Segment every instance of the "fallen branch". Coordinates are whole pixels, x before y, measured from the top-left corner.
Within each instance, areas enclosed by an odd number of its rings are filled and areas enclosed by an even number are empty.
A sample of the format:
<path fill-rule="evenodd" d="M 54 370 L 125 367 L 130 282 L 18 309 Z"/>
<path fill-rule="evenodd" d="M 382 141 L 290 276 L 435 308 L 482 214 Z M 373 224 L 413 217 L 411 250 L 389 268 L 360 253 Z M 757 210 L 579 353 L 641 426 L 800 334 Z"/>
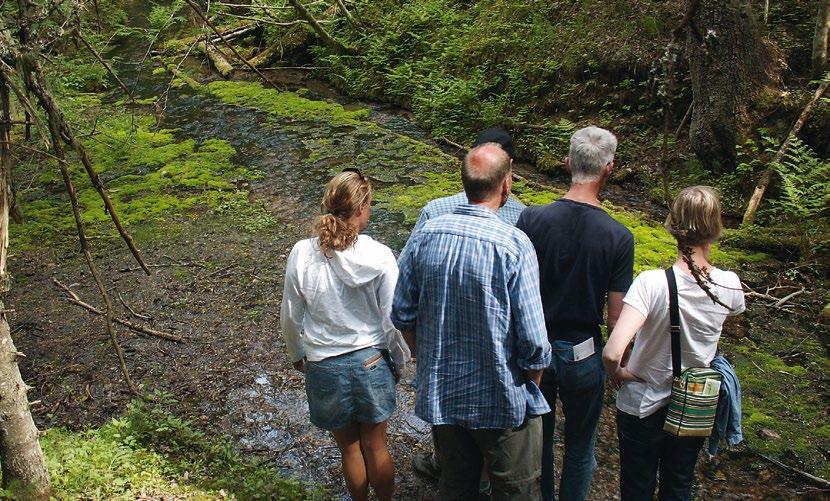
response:
<path fill-rule="evenodd" d="M 773 303 L 773 307 L 781 307 L 791 299 L 796 296 L 805 292 L 805 288 L 801 288 L 801 289 L 786 296 L 780 299 L 774 304 Z"/>
<path fill-rule="evenodd" d="M 806 289 L 802 287 L 801 289 L 780 298 L 771 295 L 767 293 L 760 293 L 752 290 L 747 287 L 744 287 L 748 290 L 744 294 L 749 297 L 755 297 L 772 302 L 769 306 L 781 309 L 793 298 L 806 292 Z"/>
<path fill-rule="evenodd" d="M 815 104 L 826 91 L 830 83 L 830 75 L 819 85 L 812 98 L 806 106 L 792 127 L 783 143 L 765 171 L 763 173 L 756 186 L 753 194 L 749 201 L 741 224 L 743 226 L 752 224 L 764 193 L 770 184 L 776 171 L 775 166 L 782 160 L 786 153 L 793 138 L 796 137 L 805 123 Z"/>
<path fill-rule="evenodd" d="M 117 317 L 113 317 L 112 321 L 132 330 L 152 336 L 161 338 L 180 343 L 185 341 L 184 337 L 179 336 L 140 325 Z M 67 294 L 67 301 L 83 308 L 95 314 L 103 316 L 105 312 L 81 300 L 79 296 L 67 286 L 53 277 L 52 282 Z"/>
<path fill-rule="evenodd" d="M 317 34 L 327 45 L 341 53 L 351 55 L 357 55 L 357 52 L 354 48 L 346 46 L 330 35 L 302 4 L 299 0 L 287 0 L 295 9 L 299 16 L 306 20 L 311 26 Z M 193 0 L 186 0 L 189 2 Z"/>
<path fill-rule="evenodd" d="M 210 43 L 211 42 L 203 41 L 198 43 L 198 47 L 207 57 L 217 71 L 224 77 L 226 77 L 233 72 L 234 68 L 221 51 Z"/>
<path fill-rule="evenodd" d="M 266 83 L 270 86 L 279 91 L 283 91 L 279 87 L 253 66 L 243 57 L 239 53 L 232 45 L 216 28 L 209 20 L 193 0 L 185 0 L 187 3 L 197 15 L 222 41 L 233 53 L 237 58 L 252 70 Z"/>
<path fill-rule="evenodd" d="M 256 23 L 252 23 L 250 24 L 244 25 L 223 31 L 221 35 L 227 40 L 234 40 L 238 38 L 243 38 L 262 27 Z M 210 39 L 210 43 L 216 44 L 220 43 L 223 39 L 220 37 L 214 37 Z"/>
<path fill-rule="evenodd" d="M 117 296 L 122 305 L 134 316 L 143 320 L 151 320 L 151 316 L 140 314 L 133 310 L 125 301 L 119 292 Z"/>
<path fill-rule="evenodd" d="M 778 460 L 768 456 L 758 451 L 754 451 L 756 455 L 777 466 L 788 472 L 795 474 L 811 482 L 824 488 L 830 488 L 830 481 L 824 479 L 816 476 L 788 465 Z"/>

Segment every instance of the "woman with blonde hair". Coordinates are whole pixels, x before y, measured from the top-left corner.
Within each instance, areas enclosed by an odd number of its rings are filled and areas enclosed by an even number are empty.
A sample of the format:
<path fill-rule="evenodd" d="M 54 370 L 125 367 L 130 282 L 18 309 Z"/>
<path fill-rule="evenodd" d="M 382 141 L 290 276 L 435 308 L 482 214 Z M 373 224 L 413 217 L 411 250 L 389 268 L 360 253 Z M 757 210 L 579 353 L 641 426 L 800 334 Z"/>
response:
<path fill-rule="evenodd" d="M 665 226 L 677 241 L 678 257 L 671 270 L 648 270 L 637 277 L 625 297 L 622 313 L 603 351 L 603 361 L 614 386 L 619 389 L 617 397 L 617 429 L 619 441 L 621 473 L 620 482 L 622 500 L 651 500 L 657 484 L 658 468 L 660 481 L 659 499 L 690 500 L 695 465 L 705 438 L 673 436 L 663 431 L 670 400 L 673 377 L 669 303 L 669 283 L 673 274 L 676 284 L 681 326 L 679 338 L 682 367 L 709 367 L 716 354 L 723 323 L 728 316 L 739 314 L 745 309 L 740 280 L 735 273 L 714 268 L 709 261 L 711 246 L 722 234 L 720 202 L 715 191 L 707 186 L 694 186 L 682 190 L 674 201 Z M 629 357 L 625 356 L 633 339 Z"/>
<path fill-rule="evenodd" d="M 298 242 L 293 248 L 287 261 L 281 315 L 281 325 L 289 356 L 295 368 L 305 373 L 310 415 L 313 424 L 332 433 L 342 455 L 342 468 L 348 490 L 353 500 L 366 500 L 370 484 L 379 500 L 392 499 L 394 483 L 394 465 L 387 447 L 387 421 L 396 406 L 394 366 L 389 355 L 391 341 L 398 363 L 405 363 L 408 353 L 390 319 L 391 302 L 399 271 L 391 249 L 361 233 L 367 226 L 370 212 L 371 184 L 357 169 L 346 169 L 327 184 L 321 206 L 322 214 L 313 225 L 313 237 Z"/>

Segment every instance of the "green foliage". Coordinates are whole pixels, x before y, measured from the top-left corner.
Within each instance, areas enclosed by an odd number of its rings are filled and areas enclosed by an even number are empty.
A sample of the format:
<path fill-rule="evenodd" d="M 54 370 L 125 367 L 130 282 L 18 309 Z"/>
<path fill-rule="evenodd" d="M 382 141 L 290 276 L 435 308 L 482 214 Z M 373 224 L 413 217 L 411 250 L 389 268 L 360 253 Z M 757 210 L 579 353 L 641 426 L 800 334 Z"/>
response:
<path fill-rule="evenodd" d="M 261 200 L 253 204 L 249 202 L 247 193 L 243 192 L 237 192 L 235 193 L 226 195 L 220 198 L 214 210 L 219 214 L 226 215 L 232 221 L 245 231 L 251 233 L 257 233 L 268 228 L 274 227 L 278 221 L 264 206 Z"/>
<path fill-rule="evenodd" d="M 175 0 L 168 5 L 158 4 L 153 5 L 148 16 L 148 21 L 150 29 L 148 36 L 154 39 L 160 33 L 172 30 L 179 25 L 184 23 L 187 19 L 182 11 L 186 4 L 185 0 Z"/>
<path fill-rule="evenodd" d="M 384 187 L 376 191 L 375 198 L 379 206 L 391 211 L 403 213 L 406 224 L 414 224 L 422 207 L 429 201 L 433 199 L 458 193 L 462 188 L 458 172 L 454 171 L 424 172 L 413 186 L 400 185 Z M 652 221 L 646 216 L 637 212 L 622 209 L 606 202 L 603 207 L 611 216 L 629 229 L 633 234 L 635 241 L 635 273 L 650 269 L 667 266 L 677 258 L 676 240 L 660 225 Z M 513 183 L 513 194 L 528 206 L 550 203 L 558 199 L 565 193 L 561 190 L 523 180 L 518 180 Z M 733 267 L 742 262 L 755 262 L 768 258 L 765 254 L 716 245 L 712 250 L 712 260 L 716 265 L 728 268 Z"/>
<path fill-rule="evenodd" d="M 114 419 L 100 428 L 74 432 L 63 429 L 49 429 L 41 440 L 56 496 L 61 499 L 92 499 L 97 500 L 176 497 L 201 500 L 216 499 L 224 496 L 242 500 L 267 499 L 292 500 L 329 499 L 330 495 L 320 488 L 309 491 L 300 482 L 283 478 L 275 467 L 267 463 L 261 464 L 236 452 L 225 439 L 208 437 L 193 427 L 192 423 L 168 412 L 165 407 L 171 403 L 171 396 L 163 393 L 154 393 L 142 399 L 133 401 L 123 417 Z"/>
<path fill-rule="evenodd" d="M 798 138 L 794 137 L 783 160 L 774 166 L 781 178 L 781 196 L 773 202 L 776 212 L 789 219 L 801 221 L 830 215 L 830 161 L 818 158 L 810 148 Z"/>
<path fill-rule="evenodd" d="M 830 447 L 830 437 L 827 433 L 828 409 L 824 403 L 827 397 L 826 375 L 830 369 L 830 360 L 825 355 L 820 341 L 790 325 L 774 323 L 770 333 L 754 332 L 752 338 L 721 338 L 721 347 L 734 363 L 742 387 L 743 433 L 750 446 L 767 454 L 795 456 L 807 470 L 825 478 L 830 472 L 830 464 L 824 458 L 821 451 Z M 762 427 L 780 434 L 781 439 L 767 440 L 758 438 Z M 800 353 L 805 357 L 792 359 L 781 358 Z"/>
<path fill-rule="evenodd" d="M 681 2 L 655 3 L 589 0 L 574 6 L 573 2 L 501 0 L 490 2 L 362 0 L 355 8 L 369 29 L 341 25 L 335 35 L 358 48 L 358 56 L 343 56 L 321 46 L 314 49 L 319 61 L 327 66 L 325 74 L 332 82 L 354 95 L 388 100 L 412 107 L 418 123 L 432 130 L 433 135 L 468 143 L 481 127 L 503 124 L 525 133 L 524 124 L 544 122 L 542 129 L 531 128 L 526 141 L 520 137 L 520 149 L 532 159 L 557 157 L 561 151 L 558 141 L 548 142 L 546 136 L 559 137 L 558 120 L 549 121 L 550 114 L 566 113 L 572 122 L 634 93 L 643 94 L 647 68 L 641 61 L 657 58 Z M 629 81 L 624 87 L 614 88 L 619 79 Z"/>

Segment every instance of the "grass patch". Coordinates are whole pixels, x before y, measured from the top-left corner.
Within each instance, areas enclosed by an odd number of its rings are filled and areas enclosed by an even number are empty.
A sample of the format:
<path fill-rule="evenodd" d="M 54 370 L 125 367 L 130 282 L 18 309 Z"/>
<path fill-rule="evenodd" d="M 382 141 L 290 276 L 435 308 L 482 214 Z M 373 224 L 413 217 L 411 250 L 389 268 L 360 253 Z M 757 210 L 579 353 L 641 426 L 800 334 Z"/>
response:
<path fill-rule="evenodd" d="M 174 416 L 163 408 L 171 401 L 169 395 L 156 393 L 129 404 L 126 414 L 98 428 L 75 432 L 64 429 L 49 429 L 41 439 L 56 497 L 60 499 L 91 499 L 98 500 L 150 498 L 211 500 L 226 497 L 243 500 L 254 499 L 304 500 L 331 499 L 330 495 L 321 488 L 309 488 L 298 481 L 283 478 L 274 466 L 241 456 L 224 439 L 210 438 L 194 428 L 190 422 Z"/>

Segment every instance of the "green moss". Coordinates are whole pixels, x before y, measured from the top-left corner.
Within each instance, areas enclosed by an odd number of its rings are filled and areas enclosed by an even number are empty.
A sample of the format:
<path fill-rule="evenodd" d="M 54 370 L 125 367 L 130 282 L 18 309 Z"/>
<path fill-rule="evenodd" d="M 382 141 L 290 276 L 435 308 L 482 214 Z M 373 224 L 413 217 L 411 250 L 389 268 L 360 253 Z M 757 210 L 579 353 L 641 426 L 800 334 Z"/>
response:
<path fill-rule="evenodd" d="M 431 200 L 458 193 L 462 189 L 460 177 L 457 171 L 427 172 L 423 173 L 420 181 L 412 186 L 397 185 L 375 191 L 375 199 L 378 206 L 394 212 L 402 212 L 406 224 L 412 225 L 417 219 L 420 209 Z"/>
<path fill-rule="evenodd" d="M 830 466 L 823 458 L 820 449 L 830 447 L 830 428 L 827 424 L 829 416 L 826 405 L 825 376 L 830 368 L 830 360 L 826 357 L 820 343 L 811 337 L 796 339 L 790 337 L 779 329 L 770 336 L 763 328 L 753 334 L 760 342 L 722 338 L 720 348 L 731 355 L 742 387 L 743 433 L 752 446 L 768 454 L 780 455 L 788 451 L 803 461 L 809 471 L 825 476 L 830 473 Z M 794 346 L 808 354 L 803 362 L 788 364 L 774 353 L 793 353 Z M 760 437 L 761 428 L 771 430 L 780 435 L 780 439 Z M 805 430 L 810 430 L 810 438 L 805 438 Z"/>
<path fill-rule="evenodd" d="M 364 125 L 369 116 L 369 112 L 366 108 L 350 111 L 346 110 L 342 105 L 304 98 L 293 92 L 281 92 L 274 89 L 264 87 L 256 82 L 232 81 L 216 81 L 207 84 L 208 92 L 228 104 L 254 108 L 264 111 L 279 117 L 300 120 L 323 120 L 333 125 Z"/>
<path fill-rule="evenodd" d="M 420 210 L 429 200 L 457 193 L 462 190 L 456 161 L 455 169 L 438 172 L 424 172 L 415 186 L 401 185 L 383 187 L 376 195 L 378 205 L 389 210 L 403 213 L 405 222 L 410 225 L 416 221 Z M 624 210 L 606 202 L 604 207 L 610 215 L 630 230 L 635 238 L 635 273 L 654 268 L 667 266 L 676 259 L 677 255 L 675 240 L 662 226 L 640 213 Z M 513 184 L 513 192 L 516 197 L 528 206 L 548 204 L 558 199 L 564 194 L 564 190 L 523 180 L 516 180 Z M 738 249 L 716 246 L 712 249 L 712 258 L 715 263 L 724 267 L 733 267 L 739 263 L 760 260 L 766 258 L 765 254 L 748 252 Z"/>
<path fill-rule="evenodd" d="M 98 123 L 101 134 L 87 143 L 88 152 L 112 200 L 121 221 L 128 227 L 174 221 L 186 216 L 197 206 L 216 207 L 222 197 L 237 196 L 246 199 L 247 193 L 236 195 L 236 181 L 253 179 L 257 174 L 233 163 L 234 148 L 224 140 L 209 139 L 198 145 L 194 140 L 177 140 L 171 130 L 152 130 L 153 118 L 148 116 L 133 117 L 114 113 Z M 38 183 L 20 193 L 26 219 L 24 225 L 12 225 L 12 238 L 21 246 L 37 244 L 57 238 L 74 236 L 75 226 L 59 174 L 54 167 L 43 171 L 37 176 Z M 83 220 L 92 235 L 114 235 L 109 215 L 105 213 L 103 203 L 79 164 L 72 163 L 71 176 L 76 189 Z"/>

